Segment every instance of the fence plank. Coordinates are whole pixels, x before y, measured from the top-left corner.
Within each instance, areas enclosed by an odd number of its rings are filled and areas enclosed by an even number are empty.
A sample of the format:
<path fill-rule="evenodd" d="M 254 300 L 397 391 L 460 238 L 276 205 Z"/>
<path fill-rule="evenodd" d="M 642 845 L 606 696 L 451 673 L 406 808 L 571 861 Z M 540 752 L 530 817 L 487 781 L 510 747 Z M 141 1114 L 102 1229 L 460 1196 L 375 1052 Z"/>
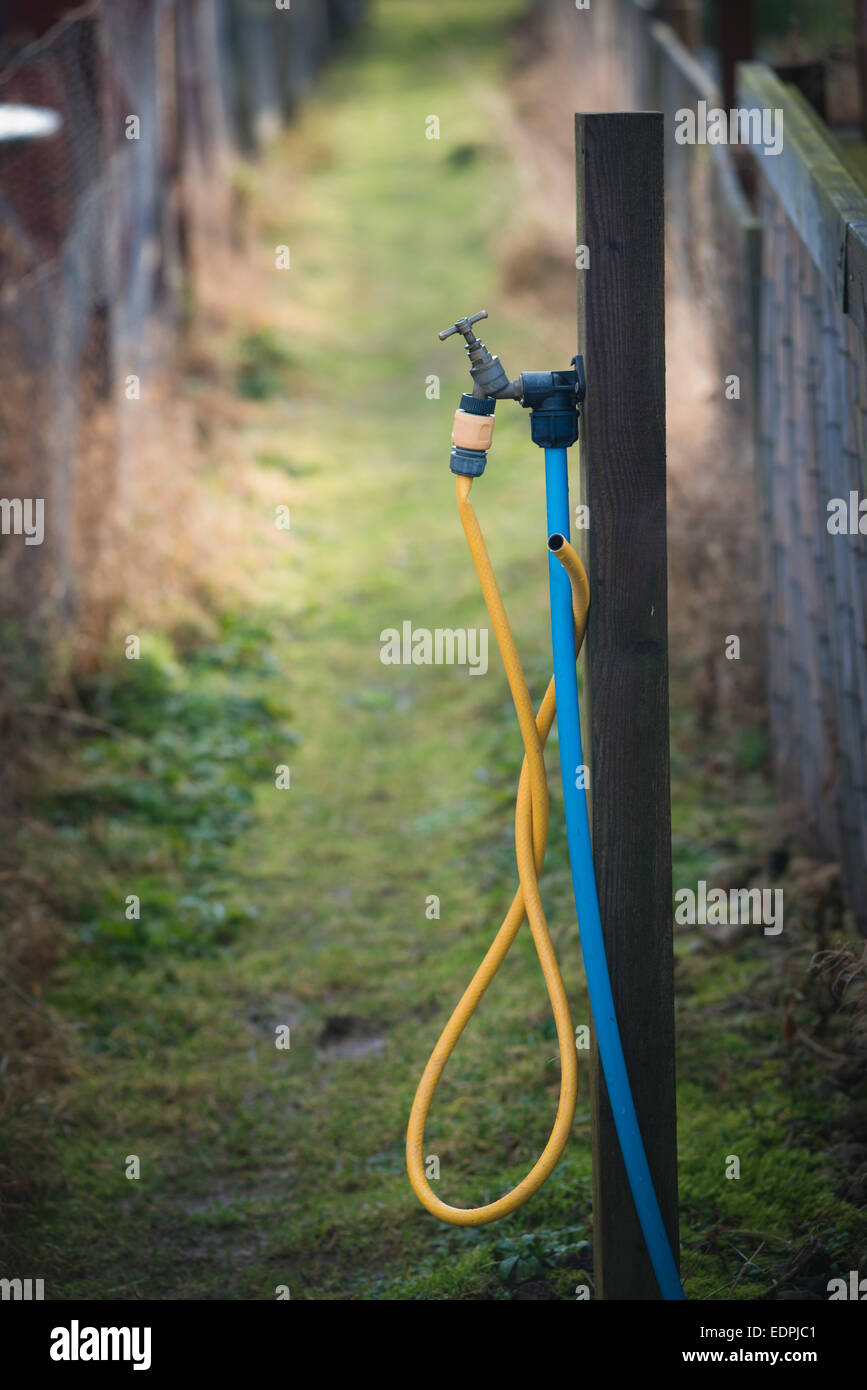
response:
<path fill-rule="evenodd" d="M 838 305 L 846 307 L 846 248 L 848 223 L 867 219 L 867 195 L 841 161 L 819 119 L 796 90 L 783 84 L 763 63 L 738 66 L 738 106 L 783 111 L 784 138 L 781 152 L 775 156 L 756 153 L 762 175 L 771 185 L 835 295 Z"/>
<path fill-rule="evenodd" d="M 863 336 L 867 334 L 867 220 L 850 224 L 847 229 L 846 259 L 847 275 L 846 300 L 846 310 Z"/>

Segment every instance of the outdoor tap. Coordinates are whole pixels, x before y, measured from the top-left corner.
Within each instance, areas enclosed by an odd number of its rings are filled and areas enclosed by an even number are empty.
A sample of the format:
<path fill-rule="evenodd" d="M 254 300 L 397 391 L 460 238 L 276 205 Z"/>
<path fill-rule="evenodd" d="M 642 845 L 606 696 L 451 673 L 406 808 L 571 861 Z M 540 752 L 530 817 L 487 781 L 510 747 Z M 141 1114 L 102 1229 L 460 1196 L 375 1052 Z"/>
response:
<path fill-rule="evenodd" d="M 514 399 L 531 412 L 531 438 L 541 448 L 567 448 L 577 440 L 579 414 L 587 391 L 582 356 L 573 356 L 569 369 L 549 371 L 527 371 L 510 381 L 500 361 L 473 332 L 473 324 L 487 317 L 487 311 L 482 310 L 471 316 L 458 319 L 453 325 L 437 334 L 441 341 L 457 333 L 464 337 L 474 384 L 472 396 L 464 395 L 455 418 L 451 464 L 452 471 L 478 477 L 486 465 L 486 452 L 491 440 L 495 399 Z M 467 416 L 489 416 L 484 425 L 477 419 L 467 420 Z"/>
<path fill-rule="evenodd" d="M 510 381 L 498 357 L 491 354 L 484 343 L 473 334 L 472 325 L 478 321 L 488 317 L 487 311 L 483 310 L 471 316 L 459 319 L 448 329 L 437 334 L 441 341 L 459 332 L 464 337 L 470 362 L 470 373 L 474 382 L 473 396 L 501 399 L 520 399 L 522 390 L 520 378 Z"/>

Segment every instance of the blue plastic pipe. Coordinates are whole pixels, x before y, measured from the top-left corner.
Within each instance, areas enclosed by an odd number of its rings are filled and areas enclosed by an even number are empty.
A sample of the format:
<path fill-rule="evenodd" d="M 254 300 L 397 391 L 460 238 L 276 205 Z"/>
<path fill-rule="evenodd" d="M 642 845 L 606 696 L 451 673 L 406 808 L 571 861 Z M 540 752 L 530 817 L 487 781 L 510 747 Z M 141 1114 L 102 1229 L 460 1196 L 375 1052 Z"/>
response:
<path fill-rule="evenodd" d="M 605 951 L 592 856 L 586 791 L 575 784 L 583 759 L 580 727 L 571 587 L 567 573 L 553 554 L 549 554 L 550 602 L 559 750 L 571 871 L 578 924 L 596 1038 L 617 1134 L 642 1232 L 662 1296 L 668 1301 L 685 1298 L 659 1207 L 635 1111 L 616 1016 Z M 570 538 L 567 450 L 547 448 L 545 458 L 548 533 Z"/>

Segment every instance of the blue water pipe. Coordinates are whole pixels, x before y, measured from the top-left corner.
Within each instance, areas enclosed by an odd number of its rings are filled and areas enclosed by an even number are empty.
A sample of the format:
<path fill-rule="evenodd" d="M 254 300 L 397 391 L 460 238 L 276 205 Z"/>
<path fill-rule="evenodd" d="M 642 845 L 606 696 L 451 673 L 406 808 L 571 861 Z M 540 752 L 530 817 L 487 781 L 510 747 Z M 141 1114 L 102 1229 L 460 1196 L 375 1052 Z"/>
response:
<path fill-rule="evenodd" d="M 583 762 L 579 712 L 571 585 L 568 575 L 554 555 L 549 553 L 549 583 L 557 726 L 569 854 L 577 918 L 595 1032 L 616 1130 L 637 1214 L 661 1294 L 665 1300 L 682 1300 L 685 1296 L 664 1225 L 647 1160 L 630 1087 L 615 1010 L 604 945 L 592 855 L 586 791 L 577 785 L 577 773 Z M 570 539 L 570 515 L 566 448 L 545 448 L 545 466 L 548 533 Z"/>

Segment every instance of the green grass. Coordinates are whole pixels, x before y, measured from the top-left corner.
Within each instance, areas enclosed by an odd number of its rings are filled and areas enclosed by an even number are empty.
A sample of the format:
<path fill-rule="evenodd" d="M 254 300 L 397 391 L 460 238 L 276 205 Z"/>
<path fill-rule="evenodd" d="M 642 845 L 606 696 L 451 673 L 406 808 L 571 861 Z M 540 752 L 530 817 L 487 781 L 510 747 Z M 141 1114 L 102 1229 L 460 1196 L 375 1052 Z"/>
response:
<path fill-rule="evenodd" d="M 517 730 L 499 667 L 477 680 L 459 668 L 382 666 L 378 633 L 407 619 L 429 628 L 487 624 L 456 514 L 447 460 L 451 413 L 465 382 L 465 354 L 435 333 L 458 314 L 491 309 L 490 340 L 508 365 L 551 357 L 550 328 L 517 314 L 498 281 L 491 235 L 515 214 L 517 177 L 489 104 L 504 81 L 503 24 L 520 6 L 389 0 L 340 66 L 331 69 L 297 128 L 250 177 L 260 228 L 255 254 L 266 268 L 276 243 L 291 242 L 293 270 L 265 275 L 274 327 L 239 323 L 219 349 L 235 365 L 237 390 L 258 404 L 242 445 L 269 475 L 284 476 L 293 522 L 282 549 L 263 552 L 272 603 L 254 612 L 222 614 L 218 639 L 178 646 L 167 633 L 144 634 L 142 661 L 112 666 L 86 692 L 86 709 L 115 732 L 64 744 L 57 772 L 39 788 L 39 811 L 68 908 L 68 952 L 51 985 L 49 1004 L 70 1024 L 71 1075 L 45 1110 L 49 1151 L 33 1203 L 14 1228 L 5 1264 L 44 1276 L 48 1298 L 270 1299 L 282 1283 L 299 1299 L 570 1297 L 587 1278 L 592 1225 L 587 1062 L 581 1061 L 575 1136 L 543 1192 L 506 1222 L 474 1232 L 441 1227 L 421 1210 L 406 1184 L 402 1142 L 415 1084 L 440 1027 L 490 939 L 513 890 L 512 801 L 521 756 Z M 734 1296 L 754 1296 L 803 1238 L 848 1251 L 857 1214 L 838 1201 L 820 1149 L 826 1116 L 812 1096 L 816 1064 L 779 1057 L 776 1013 L 719 1011 L 766 968 L 770 949 L 760 940 L 729 953 L 692 953 L 679 940 L 682 1230 L 689 1294 L 722 1296 L 741 1269 L 746 1230 L 765 1232 L 767 1275 L 744 1274 Z M 523 933 L 450 1066 L 434 1107 L 425 1150 L 440 1157 L 442 1198 L 464 1204 L 488 1201 L 523 1175 L 543 1145 L 557 1105 L 556 1040 L 529 934 Z M 522 413 L 500 413 L 495 464 L 478 487 L 478 505 L 532 687 L 540 695 L 548 672 L 543 494 Z M 751 854 L 770 801 L 746 739 L 736 796 L 696 766 L 686 715 L 678 716 L 674 819 L 677 880 L 693 882 L 725 853 Z M 552 743 L 552 828 L 544 895 L 577 1024 L 587 1021 Z M 741 1155 L 741 1181 L 723 1179 L 728 1153 Z M 224 506 L 252 509 L 219 477 Z M 442 140 L 424 140 L 428 114 L 440 115 Z M 302 312 L 305 341 L 291 343 L 286 325 Z M 287 170 L 303 166 L 288 213 Z M 124 1177 L 130 1154 L 141 1158 L 141 1180 Z M 274 786 L 279 764 L 291 766 L 291 788 Z M 141 898 L 140 919 L 124 917 L 127 896 Z M 429 894 L 441 898 L 440 921 L 424 914 Z M 291 1049 L 275 1047 L 276 1029 L 290 1026 Z M 430 374 L 441 376 L 439 400 L 424 392 Z M 565 310 L 560 356 L 571 355 Z"/>

